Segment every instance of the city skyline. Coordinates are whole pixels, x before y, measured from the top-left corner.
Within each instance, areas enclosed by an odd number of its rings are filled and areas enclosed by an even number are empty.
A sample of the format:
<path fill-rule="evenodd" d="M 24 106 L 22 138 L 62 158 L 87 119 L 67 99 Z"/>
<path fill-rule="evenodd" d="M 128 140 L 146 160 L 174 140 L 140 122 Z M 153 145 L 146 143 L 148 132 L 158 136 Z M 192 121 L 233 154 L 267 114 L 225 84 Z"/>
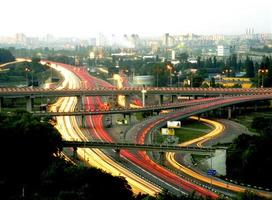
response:
<path fill-rule="evenodd" d="M 193 33 L 205 35 L 216 34 L 244 34 L 247 28 L 254 28 L 254 33 L 272 33 L 272 16 L 271 11 L 272 3 L 268 0 L 233 1 L 235 0 L 218 3 L 218 1 L 210 0 L 204 2 L 195 0 L 188 2 L 181 2 L 176 0 L 162 1 L 152 1 L 144 2 L 144 0 L 127 2 L 123 0 L 111 1 L 102 0 L 98 1 L 72 0 L 63 2 L 50 0 L 45 2 L 44 0 L 39 1 L 39 5 L 35 0 L 27 0 L 22 2 L 18 0 L 3 1 L 1 4 L 2 10 L 0 14 L 2 20 L 0 36 L 9 36 L 18 33 L 23 33 L 29 36 L 43 37 L 48 33 L 58 37 L 93 37 L 100 33 L 107 35 L 116 35 L 131 34 L 135 33 L 144 36 L 159 36 L 164 33 L 179 34 Z"/>

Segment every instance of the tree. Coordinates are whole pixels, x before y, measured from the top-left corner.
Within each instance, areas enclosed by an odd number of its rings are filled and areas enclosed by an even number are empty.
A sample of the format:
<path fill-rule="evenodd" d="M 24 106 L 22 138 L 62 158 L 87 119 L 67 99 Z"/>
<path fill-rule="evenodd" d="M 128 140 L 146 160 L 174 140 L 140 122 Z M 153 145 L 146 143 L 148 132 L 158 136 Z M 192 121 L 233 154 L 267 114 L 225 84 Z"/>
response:
<path fill-rule="evenodd" d="M 264 56 L 262 60 L 261 65 L 264 68 L 262 69 L 267 69 L 268 71 L 269 72 L 265 74 L 264 79 L 264 86 L 267 87 L 271 87 L 272 85 L 272 62 L 271 57 Z"/>
<path fill-rule="evenodd" d="M 156 84 L 155 85 L 160 87 L 165 86 L 168 84 L 169 80 L 169 75 L 170 73 L 166 66 L 166 63 L 162 63 L 158 62 L 160 63 L 155 63 L 149 64 L 145 71 L 146 71 L 147 74 L 149 69 L 150 70 L 150 74 L 151 76 L 152 74 L 156 81 L 155 80 Z M 173 70 L 172 71 L 173 73 Z"/>
<path fill-rule="evenodd" d="M 72 165 L 63 160 L 59 160 L 51 165 L 41 176 L 42 181 L 41 190 L 41 195 L 47 197 L 58 197 L 62 199 L 68 199 L 68 197 L 75 199 L 113 199 L 128 200 L 133 199 L 133 193 L 127 181 L 122 177 L 115 177 L 99 169 L 94 168 L 90 168 L 83 166 L 78 166 Z"/>
<path fill-rule="evenodd" d="M 241 193 L 237 196 L 236 200 L 268 200 L 267 198 L 260 196 L 259 196 L 255 193 L 251 191 L 247 190 L 243 193 Z"/>
<path fill-rule="evenodd" d="M 11 53 L 9 50 L 4 49 L 0 48 L 0 64 L 10 62 L 15 60 L 15 58 Z"/>
<path fill-rule="evenodd" d="M 272 144 L 271 133 L 271 129 L 267 129 L 266 125 L 263 124 L 262 130 L 263 128 L 266 132 L 267 130 L 267 134 L 262 134 L 259 136 L 251 136 L 243 134 L 238 136 L 238 138 L 234 140 L 233 144 L 230 146 L 229 150 L 230 150 L 227 156 L 227 174 L 228 178 L 234 179 L 251 184 L 259 185 L 266 187 L 271 187 L 272 185 L 271 183 L 272 175 L 265 172 L 272 167 L 272 156 L 270 151 Z"/>
<path fill-rule="evenodd" d="M 201 57 L 199 55 L 197 58 L 197 67 L 198 69 L 203 67 L 203 62 L 202 64 Z"/>
<path fill-rule="evenodd" d="M 181 53 L 177 56 L 180 62 L 184 64 L 185 63 L 187 62 L 189 56 L 187 52 L 182 52 L 184 53 Z"/>
<path fill-rule="evenodd" d="M 236 54 L 232 54 L 230 57 L 230 67 L 232 67 L 236 72 L 237 70 L 237 55 Z"/>
<path fill-rule="evenodd" d="M 204 81 L 204 78 L 200 76 L 196 75 L 197 76 L 193 76 L 193 87 L 200 87 L 201 86 L 203 81 Z"/>
<path fill-rule="evenodd" d="M 254 72 L 254 64 L 252 60 L 247 56 L 245 62 L 246 72 L 246 76 L 250 78 L 253 78 L 255 73 Z"/>
<path fill-rule="evenodd" d="M 31 114 L 24 111 L 17 111 L 8 115 L 0 113 L 0 151 L 5 153 L 1 156 L 2 162 L 0 166 L 0 179 L 3 185 L 9 188 L 1 192 L 1 186 L 0 189 L 0 193 L 2 194 L 17 193 L 16 188 L 22 184 L 29 185 L 35 185 L 39 180 L 40 173 L 55 159 L 55 155 L 61 150 L 61 142 L 62 140 L 60 135 L 52 125 L 46 122 L 42 122 L 39 118 L 35 117 Z M 8 187 L 10 185 L 14 187 Z"/>
<path fill-rule="evenodd" d="M 213 68 L 217 68 L 218 67 L 217 62 L 217 60 L 215 56 L 213 57 L 212 66 Z"/>
<path fill-rule="evenodd" d="M 215 80 L 214 76 L 213 78 L 212 76 L 210 83 L 211 88 L 212 87 L 216 87 Z"/>

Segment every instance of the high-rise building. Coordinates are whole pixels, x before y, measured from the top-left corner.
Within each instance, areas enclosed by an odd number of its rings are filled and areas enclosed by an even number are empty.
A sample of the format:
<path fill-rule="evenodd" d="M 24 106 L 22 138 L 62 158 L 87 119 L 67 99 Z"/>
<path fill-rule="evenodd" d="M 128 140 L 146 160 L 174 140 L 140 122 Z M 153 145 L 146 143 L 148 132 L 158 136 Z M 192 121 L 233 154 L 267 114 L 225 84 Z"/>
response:
<path fill-rule="evenodd" d="M 23 33 L 17 33 L 15 36 L 17 44 L 18 43 L 25 43 L 27 38 L 26 37 Z"/>
<path fill-rule="evenodd" d="M 230 48 L 222 45 L 218 45 L 220 46 L 217 46 L 217 55 L 220 56 L 230 56 Z"/>
<path fill-rule="evenodd" d="M 169 46 L 169 33 L 165 33 L 163 37 L 163 45 L 167 47 Z"/>
<path fill-rule="evenodd" d="M 171 55 L 171 59 L 174 60 L 176 59 L 176 52 L 173 50 L 172 49 Z"/>
<path fill-rule="evenodd" d="M 104 35 L 100 33 L 97 38 L 96 41 L 96 46 L 106 46 L 107 45 L 107 41 L 105 36 Z"/>

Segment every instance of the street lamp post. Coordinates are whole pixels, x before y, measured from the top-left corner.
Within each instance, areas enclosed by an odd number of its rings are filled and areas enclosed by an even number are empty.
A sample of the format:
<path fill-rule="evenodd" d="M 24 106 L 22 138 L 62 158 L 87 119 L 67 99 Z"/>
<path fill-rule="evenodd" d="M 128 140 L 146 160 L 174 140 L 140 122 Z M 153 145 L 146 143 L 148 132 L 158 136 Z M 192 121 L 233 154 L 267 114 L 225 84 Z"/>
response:
<path fill-rule="evenodd" d="M 142 92 L 142 107 L 145 107 L 145 95 L 147 91 L 145 88 L 145 85 L 143 85 L 143 88 L 141 92 Z"/>
<path fill-rule="evenodd" d="M 169 79 L 170 87 L 172 87 L 172 69 L 173 69 L 171 65 L 168 64 L 167 67 L 168 70 L 169 68 Z"/>
<path fill-rule="evenodd" d="M 258 73 L 261 74 L 262 78 L 261 88 L 263 88 L 264 84 L 264 75 L 268 73 L 268 69 L 266 69 L 262 68 L 264 69 L 260 69 L 259 68 Z"/>
<path fill-rule="evenodd" d="M 31 85 L 33 88 L 33 72 L 30 68 L 26 67 L 25 69 L 26 75 L 26 86 L 28 86 L 28 74 L 27 76 L 28 72 L 31 72 L 31 81 L 32 81 Z"/>

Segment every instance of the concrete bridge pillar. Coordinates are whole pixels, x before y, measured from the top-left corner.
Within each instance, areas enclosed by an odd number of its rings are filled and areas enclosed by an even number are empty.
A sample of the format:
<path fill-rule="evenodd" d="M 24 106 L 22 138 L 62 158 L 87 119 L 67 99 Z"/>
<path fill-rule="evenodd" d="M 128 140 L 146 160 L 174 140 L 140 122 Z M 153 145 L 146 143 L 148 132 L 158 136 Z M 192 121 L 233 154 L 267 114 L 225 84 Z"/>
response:
<path fill-rule="evenodd" d="M 220 106 L 219 111 L 219 117 L 223 116 L 222 115 L 222 108 Z"/>
<path fill-rule="evenodd" d="M 163 95 L 158 95 L 159 99 L 159 105 L 162 105 L 163 103 Z"/>
<path fill-rule="evenodd" d="M 177 95 L 172 95 L 171 98 L 171 102 L 173 103 L 177 103 L 178 101 Z"/>
<path fill-rule="evenodd" d="M 26 102 L 27 100 L 26 105 L 26 109 L 28 112 L 32 112 L 34 102 L 34 98 L 32 97 L 26 97 Z"/>
<path fill-rule="evenodd" d="M 84 97 L 86 96 L 83 95 L 79 95 L 81 96 L 77 96 L 77 100 L 78 108 L 81 112 L 82 111 L 84 110 Z"/>
<path fill-rule="evenodd" d="M 130 107 L 131 97 L 130 95 L 125 95 L 125 107 L 128 108 Z"/>
<path fill-rule="evenodd" d="M 2 111 L 3 101 L 3 97 L 0 97 L 0 113 Z"/>
<path fill-rule="evenodd" d="M 142 107 L 145 107 L 146 103 L 146 96 L 144 92 L 142 92 Z"/>
<path fill-rule="evenodd" d="M 73 147 L 73 156 L 72 154 L 73 158 L 77 159 L 78 158 L 77 155 L 77 147 Z"/>
<path fill-rule="evenodd" d="M 122 160 L 121 159 L 120 154 L 120 149 L 118 148 L 116 149 L 115 150 L 115 155 L 118 161 Z"/>
<path fill-rule="evenodd" d="M 228 107 L 228 117 L 226 118 L 231 119 L 231 115 L 232 111 L 231 107 Z"/>
<path fill-rule="evenodd" d="M 159 163 L 163 165 L 165 160 L 165 152 L 159 152 Z"/>

